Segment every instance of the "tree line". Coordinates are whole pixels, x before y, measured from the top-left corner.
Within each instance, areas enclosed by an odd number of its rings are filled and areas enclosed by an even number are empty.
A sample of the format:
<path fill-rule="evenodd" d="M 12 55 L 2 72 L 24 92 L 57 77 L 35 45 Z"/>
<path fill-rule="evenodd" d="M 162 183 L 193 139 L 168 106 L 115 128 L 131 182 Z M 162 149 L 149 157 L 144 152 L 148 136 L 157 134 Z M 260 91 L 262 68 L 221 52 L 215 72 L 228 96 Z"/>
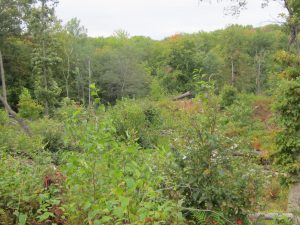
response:
<path fill-rule="evenodd" d="M 17 0 L 11 1 L 7 0 L 0 3 L 2 21 L 0 29 L 0 47 L 3 57 L 3 63 L 5 70 L 8 102 L 16 109 L 22 89 L 26 88 L 35 99 L 42 104 L 45 109 L 45 114 L 49 114 L 59 103 L 62 98 L 68 97 L 85 105 L 90 105 L 93 100 L 90 85 L 95 84 L 98 88 L 97 92 L 103 103 L 113 103 L 118 99 L 125 97 L 137 98 L 147 96 L 154 90 L 158 88 L 165 94 L 171 94 L 194 91 L 193 80 L 195 73 L 207 74 L 204 79 L 214 80 L 219 91 L 226 84 L 232 85 L 240 91 L 259 94 L 268 92 L 276 82 L 275 75 L 279 70 L 275 62 L 275 53 L 283 49 L 288 49 L 288 36 L 284 30 L 284 26 L 273 25 L 257 28 L 250 26 L 231 25 L 224 29 L 211 32 L 200 32 L 192 34 L 179 33 L 159 41 L 143 36 L 131 36 L 125 31 L 119 30 L 109 37 L 89 37 L 86 29 L 76 17 L 64 24 L 55 16 L 55 8 L 59 2 L 52 0 L 21 1 Z"/>

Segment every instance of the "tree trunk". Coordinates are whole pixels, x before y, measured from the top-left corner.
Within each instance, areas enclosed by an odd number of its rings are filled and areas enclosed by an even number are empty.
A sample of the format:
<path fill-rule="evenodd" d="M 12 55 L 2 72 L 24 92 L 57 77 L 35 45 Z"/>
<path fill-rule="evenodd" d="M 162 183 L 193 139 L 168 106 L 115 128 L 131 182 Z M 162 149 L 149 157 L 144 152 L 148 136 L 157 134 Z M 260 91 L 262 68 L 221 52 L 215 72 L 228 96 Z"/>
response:
<path fill-rule="evenodd" d="M 4 101 L 7 102 L 6 84 L 5 79 L 5 74 L 4 70 L 3 61 L 1 50 L 0 51 L 0 71 L 1 75 L 2 89 L 2 93 Z"/>
<path fill-rule="evenodd" d="M 85 97 L 84 86 L 84 82 L 82 76 L 80 72 L 80 71 L 79 67 L 76 73 L 77 73 L 77 90 L 78 98 L 80 101 L 81 99 L 84 106 L 85 104 Z"/>
<path fill-rule="evenodd" d="M 124 89 L 126 85 L 126 79 L 128 68 L 127 64 L 125 64 L 125 68 L 124 71 L 122 67 L 122 77 L 121 92 L 121 96 L 123 99 L 124 95 Z"/>
<path fill-rule="evenodd" d="M 231 84 L 233 87 L 235 82 L 234 67 L 234 63 L 232 58 L 231 61 Z"/>
<path fill-rule="evenodd" d="M 47 92 L 48 88 L 47 73 L 45 62 L 46 54 L 45 38 L 45 35 L 43 33 L 42 42 L 43 59 L 43 65 L 42 67 L 43 73 L 44 87 Z M 45 103 L 45 114 L 48 115 L 49 115 L 49 104 L 46 96 Z M 43 28 L 43 32 L 45 29 L 45 19 L 43 15 L 42 20 L 42 22 L 44 27 Z M 42 1 L 42 10 L 44 13 L 45 7 L 45 1 Z"/>
<path fill-rule="evenodd" d="M 67 56 L 67 63 L 68 61 L 67 70 L 67 75 L 65 79 L 66 83 L 66 90 L 67 98 L 69 98 L 69 84 L 70 70 L 70 58 L 71 57 Z"/>
<path fill-rule="evenodd" d="M 298 39 L 298 31 L 299 29 L 300 23 L 298 20 L 296 23 L 293 21 L 292 21 L 292 25 L 291 23 L 289 23 L 291 19 L 293 20 L 294 17 L 295 13 L 293 9 L 293 8 L 290 7 L 289 0 L 284 0 L 284 7 L 287 9 L 288 13 L 288 17 L 287 19 L 288 25 L 290 32 L 289 49 L 290 50 L 292 45 L 295 44 L 296 46 L 297 54 L 300 55 L 300 45 Z"/>
<path fill-rule="evenodd" d="M 19 118 L 16 112 L 12 110 L 12 109 L 2 96 L 0 94 L 0 100 L 4 106 L 6 110 L 11 117 L 17 121 L 24 131 L 28 136 L 32 136 L 31 132 L 28 126 L 25 121 L 21 118 Z"/>
<path fill-rule="evenodd" d="M 0 69 L 1 75 L 2 91 L 3 95 L 4 96 L 0 95 L 0 100 L 2 103 L 5 109 L 10 116 L 16 120 L 25 132 L 27 135 L 31 136 L 31 133 L 29 128 L 23 119 L 22 119 L 18 117 L 16 112 L 12 110 L 12 109 L 8 103 L 7 100 L 7 93 L 6 86 L 4 69 L 2 55 L 0 50 Z"/>
<path fill-rule="evenodd" d="M 261 90 L 260 81 L 261 83 L 261 60 L 259 57 L 258 62 L 257 74 L 256 81 L 256 94 L 260 94 Z"/>
<path fill-rule="evenodd" d="M 88 85 L 89 83 L 88 92 L 88 103 L 90 107 L 91 104 L 91 87 L 90 89 L 91 81 L 91 63 L 89 58 L 88 65 L 88 70 L 89 76 Z"/>
<path fill-rule="evenodd" d="M 192 92 L 189 91 L 181 95 L 174 97 L 173 100 L 174 101 L 183 99 L 187 97 L 191 97 L 192 96 Z"/>
<path fill-rule="evenodd" d="M 295 43 L 296 41 L 297 54 L 300 55 L 300 44 L 298 38 L 298 31 L 299 27 L 297 25 L 296 30 L 296 34 Z"/>

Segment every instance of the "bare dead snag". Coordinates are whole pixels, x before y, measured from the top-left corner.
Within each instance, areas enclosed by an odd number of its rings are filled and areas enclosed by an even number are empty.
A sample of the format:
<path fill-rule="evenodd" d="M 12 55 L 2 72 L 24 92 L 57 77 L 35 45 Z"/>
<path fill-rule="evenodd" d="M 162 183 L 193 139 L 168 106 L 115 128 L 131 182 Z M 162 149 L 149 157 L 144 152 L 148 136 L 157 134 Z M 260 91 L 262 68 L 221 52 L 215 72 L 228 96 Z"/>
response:
<path fill-rule="evenodd" d="M 193 95 L 192 92 L 189 91 L 183 94 L 173 98 L 174 101 L 184 99 L 182 98 L 191 97 Z"/>

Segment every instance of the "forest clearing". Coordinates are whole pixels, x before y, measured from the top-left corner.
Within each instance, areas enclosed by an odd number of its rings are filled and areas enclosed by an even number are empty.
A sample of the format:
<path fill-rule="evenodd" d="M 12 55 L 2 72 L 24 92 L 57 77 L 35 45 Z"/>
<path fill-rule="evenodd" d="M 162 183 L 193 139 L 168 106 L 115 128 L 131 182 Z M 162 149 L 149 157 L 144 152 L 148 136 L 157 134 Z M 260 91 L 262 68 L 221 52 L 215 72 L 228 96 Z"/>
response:
<path fill-rule="evenodd" d="M 139 35 L 130 35 L 126 30 L 118 30 L 111 36 L 92 37 L 78 18 L 64 22 L 57 17 L 56 10 L 59 3 L 55 0 L 0 0 L 0 196 L 0 225 L 101 225 L 136 224 L 155 225 L 300 225 L 300 41 L 298 33 L 300 26 L 300 0 L 275 0 L 284 7 L 281 16 L 283 23 L 258 26 L 233 24 L 217 30 L 191 33 L 177 33 L 158 40 Z M 225 1 L 230 3 L 229 13 L 236 15 L 246 10 L 248 1 L 243 0 Z M 261 0 L 264 8 L 273 2 Z M 205 1 L 196 2 L 200 7 Z"/>

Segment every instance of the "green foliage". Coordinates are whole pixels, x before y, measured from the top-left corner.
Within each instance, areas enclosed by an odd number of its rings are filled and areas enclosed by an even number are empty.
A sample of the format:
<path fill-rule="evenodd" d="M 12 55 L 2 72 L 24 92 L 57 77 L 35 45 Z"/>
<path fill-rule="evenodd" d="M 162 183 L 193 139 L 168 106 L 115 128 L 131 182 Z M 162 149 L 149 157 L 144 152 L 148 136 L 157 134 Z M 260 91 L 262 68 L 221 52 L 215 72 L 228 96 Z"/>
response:
<path fill-rule="evenodd" d="M 300 110 L 300 78 L 298 70 L 299 68 L 299 55 L 283 51 L 280 51 L 277 55 L 277 61 L 281 64 L 282 68 L 280 75 L 283 79 L 277 89 L 276 97 L 277 101 L 275 104 L 275 109 L 278 115 L 277 120 L 280 126 L 276 141 L 277 147 L 277 151 L 274 156 L 276 165 L 279 165 L 281 170 L 289 176 L 282 177 L 284 183 L 298 182 L 300 169 L 299 153 L 300 151 L 300 138 L 299 134 L 300 128 L 300 118 L 299 114 Z"/>
<path fill-rule="evenodd" d="M 39 202 L 39 210 L 38 208 L 37 213 L 36 220 L 39 222 L 46 222 L 53 221 L 54 224 L 64 221 L 64 216 L 59 214 L 59 213 L 63 213 L 65 211 L 63 207 L 61 205 L 61 198 L 57 196 L 60 191 L 59 187 L 56 186 L 59 184 L 54 184 L 46 190 L 39 194 L 38 198 Z"/>
<path fill-rule="evenodd" d="M 218 111 L 220 107 L 218 99 L 214 94 L 213 83 L 202 81 L 197 82 L 197 86 L 202 89 L 200 97 L 203 113 L 194 115 L 185 114 L 185 120 L 180 124 L 179 133 L 176 133 L 172 142 L 172 151 L 175 163 L 170 165 L 170 178 L 174 183 L 179 196 L 184 196 L 183 206 L 187 208 L 209 210 L 214 210 L 218 212 L 222 212 L 224 216 L 231 219 L 238 218 L 244 218 L 248 211 L 254 209 L 260 201 L 262 195 L 263 179 L 259 172 L 261 168 L 252 161 L 245 158 L 238 158 L 234 156 L 235 152 L 240 151 L 240 146 L 231 139 L 227 138 L 221 131 L 220 126 L 220 114 Z M 185 216 L 190 217 L 190 212 L 187 212 Z M 176 123 L 180 123 L 177 119 Z M 240 121 L 243 121 L 241 116 Z"/>
<path fill-rule="evenodd" d="M 232 105 L 237 99 L 237 89 L 232 86 L 227 85 L 223 87 L 221 94 L 221 107 L 228 107 Z"/>
<path fill-rule="evenodd" d="M 51 78 L 50 77 L 48 82 L 47 80 L 47 88 L 45 88 L 44 81 L 45 78 L 41 77 L 38 77 L 35 83 L 35 88 L 34 92 L 37 97 L 38 100 L 44 103 L 44 107 L 47 108 L 47 105 L 52 108 L 56 105 L 58 104 L 58 99 L 57 99 L 61 92 L 61 89 L 56 82 L 56 81 Z"/>
<path fill-rule="evenodd" d="M 196 220 L 197 223 L 203 225 L 217 224 L 221 225 L 225 225 L 226 223 L 224 218 L 222 214 L 221 213 L 211 212 L 203 211 L 199 211 L 201 212 L 194 212 L 194 215 L 193 215 Z"/>
<path fill-rule="evenodd" d="M 79 142 L 85 152 L 81 153 L 66 153 L 64 158 L 65 164 L 62 168 L 67 178 L 67 184 L 68 190 L 65 195 L 65 207 L 71 223 L 75 224 L 81 221 L 98 224 L 123 224 L 124 222 L 132 224 L 142 224 L 148 221 L 165 222 L 171 222 L 176 219 L 181 225 L 182 218 L 175 202 L 164 199 L 162 192 L 158 190 L 158 186 L 164 178 L 156 170 L 152 163 L 153 157 L 157 154 L 146 150 L 141 151 L 139 146 L 129 139 L 126 144 L 115 140 L 115 131 L 111 121 L 107 119 L 101 122 L 90 121 L 77 131 L 85 135 L 78 135 L 80 138 Z M 79 118 L 73 117 L 73 120 L 77 120 Z M 73 121 L 70 125 L 78 123 Z M 77 213 L 80 208 L 80 214 Z M 79 190 L 81 194 L 78 195 Z"/>
<path fill-rule="evenodd" d="M 251 115 L 252 117 L 253 109 L 252 104 L 252 100 L 249 96 L 245 95 L 240 95 L 233 104 L 229 107 L 228 107 L 226 112 L 229 120 L 234 123 L 234 126 L 243 127 L 241 126 L 246 126 L 250 125 L 251 127 L 252 120 Z"/>
<path fill-rule="evenodd" d="M 151 99 L 155 100 L 159 100 L 163 98 L 164 96 L 165 98 L 165 91 L 161 85 L 158 79 L 154 78 L 151 83 L 150 87 L 151 91 L 150 95 L 151 97 Z"/>
<path fill-rule="evenodd" d="M 299 173 L 299 107 L 300 103 L 299 56 L 284 51 L 274 52 L 286 48 L 287 36 L 281 30 L 283 26 L 272 25 L 260 28 L 235 25 L 213 32 L 175 35 L 160 41 L 155 41 L 145 37 L 130 37 L 126 31 L 117 31 L 113 37 L 87 37 L 86 30 L 77 19 L 72 19 L 64 27 L 55 15 L 56 0 L 2 0 L 0 7 L 0 41 L 8 90 L 8 101 L 30 127 L 32 136 L 24 134 L 14 119 L 10 119 L 5 111 L 0 111 L 0 224 L 112 224 L 221 224 L 247 223 L 246 214 L 257 210 L 260 205 L 264 184 L 262 174 L 263 169 L 258 163 L 257 157 L 252 157 L 253 149 L 252 142 L 254 137 L 274 144 L 269 136 L 276 128 L 256 117 L 255 98 L 248 93 L 263 93 L 269 88 L 272 95 L 274 86 L 280 83 L 276 107 L 279 129 L 276 142 L 279 149 L 274 156 L 276 163 L 287 176 L 286 182 L 295 182 Z M 194 100 L 169 101 L 167 94 L 180 93 L 190 91 L 197 96 Z M 297 24 L 299 14 L 297 1 L 290 1 L 289 6 L 296 14 L 287 21 L 289 26 Z M 271 75 L 279 72 L 287 81 L 282 82 Z M 289 224 L 287 220 L 279 218 L 276 224 Z M 49 117 L 39 118 L 44 110 Z M 237 89 L 248 94 L 237 94 Z M 33 100 L 31 92 L 40 103 Z M 275 65 L 274 56 L 280 65 Z M 87 100 L 92 100 L 85 109 Z"/>
<path fill-rule="evenodd" d="M 55 152 L 68 148 L 66 147 L 63 139 L 64 137 L 64 128 L 62 124 L 58 121 L 45 117 L 46 118 L 39 119 L 31 123 L 31 128 L 34 134 L 40 137 L 43 143 L 44 147 L 44 149 L 49 151 L 51 152 Z"/>
<path fill-rule="evenodd" d="M 171 42 L 171 49 L 168 58 L 168 64 L 175 72 L 175 70 L 180 71 L 178 74 L 176 79 L 177 81 L 175 88 L 175 90 L 183 92 L 189 90 L 190 86 L 193 81 L 193 77 L 192 74 L 194 69 L 200 66 L 200 62 L 198 60 L 197 62 L 195 44 L 193 41 L 183 37 L 178 36 L 180 37 L 173 42 Z"/>
<path fill-rule="evenodd" d="M 67 121 L 73 114 L 75 111 L 79 114 L 83 116 L 86 112 L 84 108 L 73 100 L 72 100 L 69 98 L 65 98 L 61 101 L 59 109 L 58 107 L 54 113 L 54 117 L 60 121 L 63 122 Z"/>
<path fill-rule="evenodd" d="M 8 115 L 4 110 L 0 110 L 0 125 L 2 126 L 6 125 L 9 121 L 9 119 Z"/>
<path fill-rule="evenodd" d="M 300 56 L 296 54 L 291 53 L 286 51 L 280 51 L 275 55 L 276 57 L 276 59 L 280 64 L 283 68 L 284 69 L 280 72 L 280 76 L 284 78 L 289 80 L 291 79 L 295 79 L 300 76 L 299 72 L 299 68 Z"/>
<path fill-rule="evenodd" d="M 253 163 L 233 157 L 235 150 L 235 144 L 223 138 L 216 134 L 211 134 L 211 131 L 201 124 L 198 117 L 192 119 L 189 125 L 184 131 L 184 139 L 175 145 L 176 162 L 178 163 L 175 174 L 171 173 L 174 177 L 181 194 L 185 197 L 184 206 L 202 209 L 212 209 L 221 211 L 227 216 L 231 218 L 238 215 L 246 214 L 248 210 L 254 207 L 259 201 L 262 184 L 262 177 L 259 176 L 259 168 Z M 250 170 L 244 168 L 251 168 Z"/>
<path fill-rule="evenodd" d="M 279 168 L 290 176 L 287 177 L 283 177 L 284 182 L 290 183 L 298 181 L 298 177 L 300 170 L 300 164 L 298 156 L 300 151 L 300 138 L 299 134 L 300 126 L 300 118 L 299 114 L 300 110 L 300 79 L 295 79 L 297 80 L 283 81 L 278 90 L 277 101 L 275 107 L 278 114 L 278 120 L 281 129 L 278 133 L 276 142 L 277 144 L 277 152 L 274 157 L 275 157 L 275 163 L 281 167 Z"/>
<path fill-rule="evenodd" d="M 155 107 L 155 105 L 152 106 L 150 102 L 148 102 L 149 106 L 146 106 L 141 103 L 136 102 L 132 100 L 124 99 L 116 104 L 113 108 L 111 112 L 112 117 L 115 128 L 116 126 L 117 134 L 125 139 L 130 138 L 136 139 L 138 143 L 142 146 L 146 148 L 151 148 L 157 145 L 159 135 L 157 129 L 160 124 L 160 113 L 159 109 Z"/>
<path fill-rule="evenodd" d="M 283 216 L 276 218 L 274 222 L 274 225 L 292 225 L 294 224 L 292 220 L 290 218 Z"/>
<path fill-rule="evenodd" d="M 14 224 L 12 220 L 8 219 L 9 218 L 16 220 L 20 224 L 24 225 L 27 217 L 32 217 L 35 211 L 39 208 L 38 197 L 38 193 L 43 192 L 43 175 L 47 167 L 36 163 L 29 160 L 14 158 L 0 151 L 0 171 L 1 175 L 0 180 L 0 223 L 7 224 L 7 225 Z"/>
<path fill-rule="evenodd" d="M 17 156 L 21 156 L 33 159 L 40 159 L 44 157 L 43 152 L 43 145 L 42 140 L 41 138 L 36 136 L 31 138 L 22 132 L 19 128 L 12 125 L 7 124 L 5 125 L 0 127 L 1 134 L 0 139 L 0 152 L 4 152 Z"/>
<path fill-rule="evenodd" d="M 23 88 L 22 92 L 19 98 L 18 108 L 19 110 L 19 114 L 22 118 L 31 119 L 36 119 L 40 117 L 44 109 L 43 108 L 40 104 L 33 100 L 30 94 L 28 89 L 24 88 Z"/>
<path fill-rule="evenodd" d="M 104 69 L 104 73 L 100 80 L 99 85 L 103 91 L 103 97 L 111 102 L 124 97 L 129 97 L 133 98 L 138 97 L 142 97 L 149 93 L 149 86 L 150 80 L 146 70 L 142 63 L 138 59 L 138 54 L 135 49 L 130 46 L 126 46 L 121 48 L 113 50 L 103 55 L 105 64 L 103 65 Z"/>

